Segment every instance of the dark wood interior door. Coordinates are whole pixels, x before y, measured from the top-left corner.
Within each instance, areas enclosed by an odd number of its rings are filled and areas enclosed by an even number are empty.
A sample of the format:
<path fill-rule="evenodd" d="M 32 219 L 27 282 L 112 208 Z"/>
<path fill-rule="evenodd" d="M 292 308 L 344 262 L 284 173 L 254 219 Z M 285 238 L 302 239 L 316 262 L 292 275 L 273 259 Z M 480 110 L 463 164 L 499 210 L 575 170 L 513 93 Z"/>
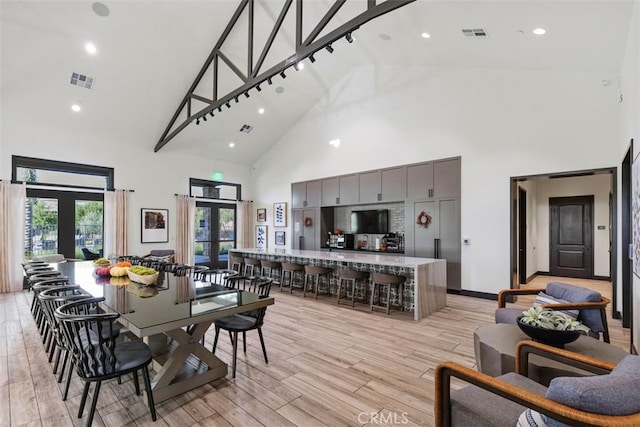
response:
<path fill-rule="evenodd" d="M 550 214 L 550 271 L 551 275 L 580 278 L 593 278 L 593 196 L 579 196 L 575 197 L 549 198 Z"/>

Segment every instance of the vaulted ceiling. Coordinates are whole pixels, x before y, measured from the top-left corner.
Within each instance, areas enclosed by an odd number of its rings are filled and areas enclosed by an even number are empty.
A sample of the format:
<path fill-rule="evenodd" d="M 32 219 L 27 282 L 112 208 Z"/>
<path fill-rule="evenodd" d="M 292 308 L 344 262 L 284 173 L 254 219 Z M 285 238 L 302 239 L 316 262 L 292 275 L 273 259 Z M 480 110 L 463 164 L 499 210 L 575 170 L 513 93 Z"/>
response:
<path fill-rule="evenodd" d="M 272 85 L 255 92 L 199 125 L 191 124 L 163 148 L 162 152 L 180 152 L 251 165 L 354 67 L 370 64 L 522 69 L 594 72 L 594 83 L 619 73 L 632 5 L 632 1 L 499 0 L 441 1 L 419 0 L 368 23 L 353 33 L 354 43 L 341 39 L 333 44 L 334 52 L 319 51 L 313 64 L 306 59 L 304 71 L 287 70 L 287 78 L 275 77 Z M 109 16 L 98 16 L 88 1 L 0 1 L 1 50 L 0 55 L 2 118 L 31 114 L 58 126 L 72 126 L 84 132 L 95 132 L 117 141 L 134 141 L 152 152 L 162 133 L 238 5 L 239 0 L 209 1 L 170 0 L 162 1 L 102 1 L 109 9 Z M 254 56 L 258 55 L 285 0 L 256 0 Z M 294 53 L 295 15 L 293 6 L 264 66 L 271 66 Z M 224 53 L 237 64 L 247 64 L 247 19 L 243 16 L 225 44 Z M 303 32 L 307 33 L 334 3 L 328 0 L 304 0 Z M 367 0 L 348 0 L 325 33 L 366 10 Z M 73 71 L 95 79 L 91 90 L 69 84 Z M 222 77 L 220 89 L 232 89 L 237 83 L 231 74 Z M 487 37 L 466 37 L 461 29 L 485 29 Z M 206 79 L 199 89 L 204 97 L 211 97 L 211 80 Z M 97 46 L 97 53 L 89 56 L 84 47 L 89 40 Z M 548 30 L 544 36 L 536 36 L 531 31 L 539 26 Z M 74 114 L 69 106 L 80 101 L 83 111 Z M 253 128 L 249 133 L 239 131 L 245 123 Z M 426 31 L 431 38 L 420 37 Z"/>

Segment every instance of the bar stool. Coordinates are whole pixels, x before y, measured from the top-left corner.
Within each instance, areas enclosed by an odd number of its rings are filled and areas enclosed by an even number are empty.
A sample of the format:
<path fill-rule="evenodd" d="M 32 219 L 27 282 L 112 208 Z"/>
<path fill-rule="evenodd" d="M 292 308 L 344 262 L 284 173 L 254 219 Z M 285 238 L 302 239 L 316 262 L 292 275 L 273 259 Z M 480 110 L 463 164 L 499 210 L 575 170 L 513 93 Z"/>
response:
<path fill-rule="evenodd" d="M 285 263 L 281 263 L 281 267 L 282 271 L 280 281 L 280 289 L 282 293 L 283 288 L 288 286 L 291 294 L 295 280 L 296 273 L 299 273 L 300 282 L 304 282 L 304 266 L 299 264 Z M 287 274 L 288 272 L 288 281 L 287 278 Z"/>
<path fill-rule="evenodd" d="M 245 266 L 244 273 L 245 276 L 251 276 L 260 274 L 261 265 L 261 261 L 258 259 L 248 258 L 244 258 L 244 262 Z"/>
<path fill-rule="evenodd" d="M 350 300 L 352 308 L 355 306 L 355 302 L 356 288 L 358 280 L 360 280 L 364 286 L 369 275 L 369 273 L 367 272 L 352 270 L 339 270 L 338 295 L 337 304 L 340 305 L 343 285 L 344 284 L 345 295 L 344 299 L 349 301 L 348 295 L 349 285 L 351 288 L 351 298 Z"/>
<path fill-rule="evenodd" d="M 310 287 L 315 285 L 314 291 L 315 299 L 318 299 L 318 294 L 320 282 L 320 278 L 324 277 L 328 288 L 328 293 L 330 293 L 330 285 L 331 281 L 330 277 L 333 270 L 330 268 L 321 267 L 317 266 L 310 266 L 306 265 L 308 266 L 304 266 L 305 275 L 304 282 L 303 297 L 306 297 L 308 286 Z"/>
<path fill-rule="evenodd" d="M 230 256 L 230 269 L 236 271 L 239 275 L 242 271 L 243 263 L 243 259 L 244 258 L 231 255 Z"/>
<path fill-rule="evenodd" d="M 372 281 L 370 303 L 370 310 L 373 311 L 375 307 L 385 309 L 387 315 L 389 314 L 391 290 L 392 286 L 397 286 L 399 303 L 403 310 L 403 302 L 404 284 L 407 279 L 403 276 L 381 273 L 372 273 L 371 275 Z M 386 305 L 382 301 L 382 287 L 387 286 L 386 301 Z M 378 291 L 378 304 L 374 305 L 374 298 L 377 287 Z"/>
<path fill-rule="evenodd" d="M 281 262 L 274 261 L 270 261 L 262 260 L 261 265 L 260 275 L 269 277 L 273 279 L 273 285 L 279 286 L 280 282 L 275 280 L 277 280 L 280 278 L 282 270 L 282 266 Z"/>

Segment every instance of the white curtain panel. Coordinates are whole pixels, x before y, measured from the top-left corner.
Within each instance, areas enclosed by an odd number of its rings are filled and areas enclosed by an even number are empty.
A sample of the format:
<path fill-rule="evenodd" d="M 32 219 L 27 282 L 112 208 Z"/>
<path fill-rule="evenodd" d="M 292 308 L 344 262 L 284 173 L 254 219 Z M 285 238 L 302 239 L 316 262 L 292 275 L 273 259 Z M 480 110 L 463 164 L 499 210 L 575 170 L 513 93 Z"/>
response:
<path fill-rule="evenodd" d="M 195 222 L 196 198 L 184 195 L 176 195 L 177 210 L 176 239 L 176 262 L 191 265 L 195 265 Z"/>
<path fill-rule="evenodd" d="M 129 192 L 126 190 L 105 191 L 104 198 L 104 246 L 103 255 L 111 258 L 115 256 L 128 255 L 128 196 Z"/>
<path fill-rule="evenodd" d="M 26 202 L 26 186 L 22 184 L 12 184 L 3 180 L 0 184 L 0 244 L 3 248 L 0 252 L 0 293 L 16 292 L 22 290 L 23 273 L 21 263 L 24 258 Z"/>
<path fill-rule="evenodd" d="M 237 207 L 238 207 L 237 212 L 238 217 L 237 224 L 238 229 L 237 232 L 237 249 L 247 248 L 251 248 L 255 246 L 253 238 L 254 234 L 254 226 L 252 218 L 253 212 L 253 202 L 249 201 L 239 201 Z"/>

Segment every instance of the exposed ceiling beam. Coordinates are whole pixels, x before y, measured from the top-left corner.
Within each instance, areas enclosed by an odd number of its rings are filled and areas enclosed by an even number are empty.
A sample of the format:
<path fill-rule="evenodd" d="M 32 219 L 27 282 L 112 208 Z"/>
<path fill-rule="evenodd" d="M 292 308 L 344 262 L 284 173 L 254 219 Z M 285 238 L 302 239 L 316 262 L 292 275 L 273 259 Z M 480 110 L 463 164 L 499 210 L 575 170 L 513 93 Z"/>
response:
<path fill-rule="evenodd" d="M 254 0 L 241 0 L 240 4 L 190 87 L 153 150 L 158 151 L 195 120 L 222 106 L 238 96 L 273 77 L 300 61 L 306 58 L 376 18 L 415 1 L 416 0 L 389 0 L 379 3 L 374 0 L 368 0 L 366 10 L 322 37 L 315 39 L 333 18 L 346 0 L 336 0 L 327 13 L 322 17 L 306 39 L 302 42 L 303 0 L 296 0 L 295 38 L 296 50 L 293 54 L 262 73 L 258 74 L 278 32 L 282 29 L 282 24 L 293 0 L 285 0 L 279 16 L 257 62 L 253 64 L 253 20 Z M 247 49 L 248 63 L 246 75 L 221 52 L 221 47 L 249 3 L 249 40 Z M 222 97 L 218 98 L 219 57 L 239 77 L 243 84 Z M 206 103 L 207 99 L 194 94 L 201 80 L 211 67 L 213 72 L 213 100 L 202 109 L 192 112 L 191 99 Z M 184 111 L 187 117 L 175 127 L 179 117 Z"/>

